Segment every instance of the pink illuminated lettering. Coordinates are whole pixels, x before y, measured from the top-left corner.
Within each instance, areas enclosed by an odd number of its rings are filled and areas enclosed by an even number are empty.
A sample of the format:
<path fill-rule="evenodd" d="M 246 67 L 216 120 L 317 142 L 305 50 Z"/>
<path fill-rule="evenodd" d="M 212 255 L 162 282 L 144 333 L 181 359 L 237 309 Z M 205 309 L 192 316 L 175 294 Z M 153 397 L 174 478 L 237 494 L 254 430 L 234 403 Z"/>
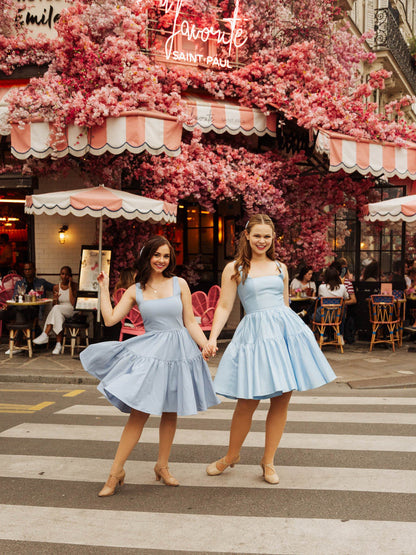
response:
<path fill-rule="evenodd" d="M 228 38 L 226 32 L 212 27 L 199 28 L 185 19 L 179 25 L 178 20 L 182 6 L 183 0 L 178 0 L 175 7 L 175 2 L 167 0 L 160 0 L 159 5 L 162 8 L 168 13 L 175 8 L 175 14 L 173 24 L 173 30 L 165 44 L 165 50 L 166 58 L 169 60 L 173 53 L 175 37 L 179 35 L 185 37 L 191 41 L 198 41 L 206 42 L 211 38 L 215 39 L 218 45 L 228 46 L 228 56 L 231 56 L 231 51 L 233 46 L 237 49 L 244 45 L 248 37 L 244 37 L 244 31 L 236 25 L 242 19 L 238 16 L 239 6 L 239 0 L 236 0 L 232 19 L 227 17 L 224 21 L 228 22 L 230 28 L 230 32 Z"/>

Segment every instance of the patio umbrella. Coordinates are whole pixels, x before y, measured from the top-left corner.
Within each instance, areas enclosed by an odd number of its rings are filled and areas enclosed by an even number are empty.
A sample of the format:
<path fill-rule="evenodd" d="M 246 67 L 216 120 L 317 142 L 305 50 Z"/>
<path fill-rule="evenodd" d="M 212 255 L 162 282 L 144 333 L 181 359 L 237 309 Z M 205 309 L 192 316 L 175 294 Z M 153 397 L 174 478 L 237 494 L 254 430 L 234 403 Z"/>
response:
<path fill-rule="evenodd" d="M 177 205 L 132 194 L 100 185 L 98 187 L 31 195 L 26 196 L 25 213 L 38 215 L 42 214 L 53 215 L 53 214 L 83 216 L 88 215 L 99 218 L 99 254 L 98 259 L 99 267 L 97 271 L 101 272 L 102 234 L 102 219 L 104 215 L 110 218 L 123 217 L 130 220 L 135 219 L 152 223 L 172 223 L 176 222 Z M 97 310 L 97 321 L 100 322 L 100 310 Z M 98 289 L 98 303 L 100 300 L 100 289 Z"/>
<path fill-rule="evenodd" d="M 365 208 L 366 215 L 365 213 L 364 219 L 372 222 L 376 221 L 403 222 L 416 222 L 416 195 L 411 195 L 368 204 Z"/>

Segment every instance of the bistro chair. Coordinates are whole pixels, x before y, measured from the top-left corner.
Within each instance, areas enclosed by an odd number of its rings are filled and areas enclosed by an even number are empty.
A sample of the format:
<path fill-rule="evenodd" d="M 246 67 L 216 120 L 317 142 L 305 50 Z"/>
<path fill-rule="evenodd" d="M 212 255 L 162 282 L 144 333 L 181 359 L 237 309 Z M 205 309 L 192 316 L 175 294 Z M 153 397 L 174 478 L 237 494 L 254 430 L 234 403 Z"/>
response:
<path fill-rule="evenodd" d="M 400 346 L 400 333 L 399 329 L 400 323 L 400 316 L 397 308 L 397 304 L 393 295 L 372 295 L 370 300 L 369 307 L 370 313 L 369 317 L 372 328 L 372 333 L 370 345 L 370 353 L 376 343 L 384 343 L 391 344 L 393 352 L 395 349 L 395 342 Z"/>
<path fill-rule="evenodd" d="M 399 319 L 399 323 L 398 327 L 399 337 L 398 346 L 401 347 L 403 340 L 403 334 L 404 324 L 406 312 L 406 297 L 403 291 L 394 289 L 392 293 L 395 301 L 396 312 Z"/>
<path fill-rule="evenodd" d="M 128 335 L 141 335 L 145 333 L 145 327 L 144 329 L 143 319 L 139 310 L 137 306 L 134 306 L 127 315 L 121 321 L 121 326 L 119 338 L 119 341 L 122 341 L 125 334 Z M 121 288 L 113 293 L 113 298 L 115 305 L 119 302 L 125 291 L 125 289 Z"/>
<path fill-rule="evenodd" d="M 208 297 L 206 293 L 202 291 L 197 291 L 191 294 L 193 312 L 199 323 L 200 323 L 203 315 L 208 307 Z"/>
<path fill-rule="evenodd" d="M 337 297 L 321 297 L 316 300 L 314 314 L 311 322 L 313 331 L 318 337 L 317 339 L 321 350 L 324 345 L 332 345 L 339 346 L 342 354 L 343 352 L 343 338 L 340 331 L 344 309 L 344 299 Z"/>
<path fill-rule="evenodd" d="M 61 354 L 64 354 L 66 346 L 71 348 L 71 356 L 74 357 L 76 347 L 79 349 L 89 346 L 89 324 L 86 317 L 80 313 L 77 313 L 63 322 L 63 340 Z M 67 346 L 66 340 L 69 339 L 70 342 Z"/>
<path fill-rule="evenodd" d="M 121 328 L 120 332 L 119 341 L 122 341 L 125 334 L 130 335 L 134 335 L 136 336 L 145 334 L 145 327 L 144 329 L 143 319 L 139 310 L 137 306 L 134 306 L 127 315 L 121 321 Z"/>
<path fill-rule="evenodd" d="M 28 351 L 29 358 L 32 358 L 33 353 L 32 346 L 32 331 L 33 327 L 32 323 L 29 322 L 25 323 L 11 323 L 7 325 L 9 332 L 9 358 L 13 358 L 13 353 L 15 350 L 18 351 L 24 350 Z M 15 346 L 16 339 L 19 332 L 22 332 L 23 340 L 26 341 L 26 345 L 22 345 L 18 347 Z"/>
<path fill-rule="evenodd" d="M 217 285 L 213 285 L 209 290 L 207 296 L 207 304 L 208 308 L 212 308 L 211 307 L 215 309 L 218 303 L 221 291 L 221 288 Z"/>

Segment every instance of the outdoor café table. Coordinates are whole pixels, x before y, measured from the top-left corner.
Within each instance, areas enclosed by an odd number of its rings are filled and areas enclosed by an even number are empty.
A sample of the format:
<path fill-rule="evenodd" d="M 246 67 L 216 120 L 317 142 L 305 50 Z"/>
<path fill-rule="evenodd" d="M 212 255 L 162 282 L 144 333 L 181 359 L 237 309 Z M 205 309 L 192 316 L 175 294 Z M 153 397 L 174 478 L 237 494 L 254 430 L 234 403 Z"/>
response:
<path fill-rule="evenodd" d="M 30 307 L 38 307 L 46 305 L 53 302 L 53 299 L 40 299 L 36 301 L 25 301 L 21 302 L 10 300 L 6 301 L 8 307 L 13 307 L 16 311 L 16 324 L 23 324 L 28 323 L 28 320 L 32 320 L 32 318 L 27 318 Z"/>
<path fill-rule="evenodd" d="M 297 313 L 301 312 L 303 310 L 308 310 L 309 306 L 314 303 L 317 298 L 318 297 L 303 296 L 305 297 L 299 296 L 291 296 L 290 299 L 290 307 Z"/>

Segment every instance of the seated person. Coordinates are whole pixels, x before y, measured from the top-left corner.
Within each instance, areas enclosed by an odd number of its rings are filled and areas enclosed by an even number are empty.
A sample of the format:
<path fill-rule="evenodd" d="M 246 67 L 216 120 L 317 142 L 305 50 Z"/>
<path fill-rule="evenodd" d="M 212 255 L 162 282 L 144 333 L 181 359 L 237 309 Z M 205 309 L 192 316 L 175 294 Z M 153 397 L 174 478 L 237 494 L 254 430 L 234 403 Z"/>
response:
<path fill-rule="evenodd" d="M 373 260 L 373 261 L 366 265 L 364 268 L 362 275 L 362 281 L 369 281 L 376 282 L 380 280 L 379 271 L 379 266 L 377 261 Z"/>
<path fill-rule="evenodd" d="M 43 332 L 32 341 L 35 345 L 47 344 L 49 333 L 53 330 L 56 335 L 57 340 L 56 345 L 52 352 L 53 355 L 61 354 L 63 330 L 63 326 L 65 319 L 71 317 L 74 313 L 74 307 L 76 300 L 77 289 L 76 285 L 72 280 L 72 269 L 68 266 L 63 266 L 60 271 L 60 283 L 53 287 L 53 306 L 46 318 Z"/>
<path fill-rule="evenodd" d="M 355 339 L 355 306 L 357 302 L 354 286 L 351 280 L 351 274 L 348 270 L 347 260 L 344 258 L 340 258 L 334 261 L 331 265 L 337 269 L 342 283 L 345 285 L 349 298 L 344 301 L 345 307 L 344 325 L 345 337 L 345 341 L 350 344 L 354 343 Z"/>
<path fill-rule="evenodd" d="M 42 278 L 38 278 L 36 275 L 36 270 L 35 266 L 33 262 L 26 262 L 23 267 L 23 279 L 19 281 L 15 284 L 13 296 L 20 294 L 22 295 L 27 294 L 32 290 L 41 292 L 41 297 L 44 298 L 47 291 L 53 291 L 54 285 L 46 280 Z"/>
<path fill-rule="evenodd" d="M 290 286 L 290 293 L 292 296 L 296 296 L 297 290 L 301 289 L 301 292 L 306 294 L 306 296 L 316 296 L 316 285 L 314 281 L 312 281 L 313 271 L 312 266 L 304 266 L 299 272 L 298 276 L 291 281 Z"/>
<path fill-rule="evenodd" d="M 324 283 L 321 284 L 318 289 L 318 297 L 328 297 L 341 298 L 345 301 L 349 299 L 349 295 L 345 286 L 341 281 L 338 271 L 334 266 L 330 266 L 325 270 L 324 277 Z M 341 334 L 343 337 L 345 320 L 346 315 L 344 310 L 342 322 L 340 328 Z M 316 313 L 315 317 L 316 321 L 320 321 L 321 315 L 320 309 Z"/>

